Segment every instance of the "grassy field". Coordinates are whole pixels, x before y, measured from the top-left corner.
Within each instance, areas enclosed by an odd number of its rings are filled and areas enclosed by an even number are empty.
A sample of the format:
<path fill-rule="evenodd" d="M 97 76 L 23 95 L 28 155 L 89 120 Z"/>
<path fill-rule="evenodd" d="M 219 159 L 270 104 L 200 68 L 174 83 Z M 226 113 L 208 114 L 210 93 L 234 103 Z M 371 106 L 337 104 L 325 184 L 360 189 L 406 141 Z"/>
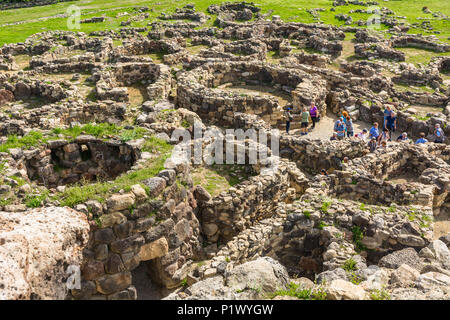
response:
<path fill-rule="evenodd" d="M 147 6 L 153 10 L 149 12 L 150 17 L 143 21 L 131 23 L 131 26 L 145 26 L 149 22 L 153 20 L 162 12 L 171 12 L 177 7 L 181 7 L 189 3 L 195 3 L 197 10 L 205 11 L 209 5 L 224 2 L 220 0 L 197 1 L 189 0 L 173 1 L 163 0 L 155 1 L 141 0 L 82 0 L 78 1 L 59 3 L 52 5 L 37 7 L 0 11 L 0 44 L 24 41 L 29 35 L 47 30 L 68 30 L 67 23 L 67 18 L 60 16 L 66 13 L 67 8 L 72 5 L 77 5 L 81 10 L 82 19 L 97 16 L 104 15 L 108 18 L 102 23 L 81 24 L 81 28 L 73 31 L 90 32 L 96 30 L 119 29 L 121 21 L 127 20 L 129 16 L 116 18 L 117 13 L 126 11 L 133 14 L 133 7 L 142 6 Z M 262 9 L 262 13 L 266 13 L 271 9 L 285 21 L 295 21 L 309 23 L 316 22 L 315 18 L 305 10 L 313 8 L 326 8 L 326 12 L 319 12 L 320 20 L 327 24 L 343 25 L 344 21 L 338 21 L 334 16 L 339 13 L 347 14 L 352 9 L 361 9 L 365 7 L 351 5 L 336 7 L 335 13 L 329 10 L 332 6 L 332 0 L 295 0 L 291 1 L 271 0 L 262 0 L 256 2 Z M 433 12 L 439 11 L 446 15 L 450 15 L 450 0 L 430 0 L 425 3 L 418 0 L 392 0 L 387 2 L 383 2 L 379 4 L 394 11 L 396 15 L 405 16 L 408 23 L 419 22 L 423 21 L 415 19 L 419 17 L 427 18 L 435 29 L 442 33 L 437 36 L 443 41 L 450 42 L 450 21 L 432 17 L 432 15 L 423 13 L 421 8 L 425 5 Z M 369 14 L 352 13 L 354 21 L 368 18 Z M 430 34 L 418 29 L 411 29 L 410 33 L 419 33 Z M 211 25 L 213 21 L 209 21 L 206 25 Z"/>

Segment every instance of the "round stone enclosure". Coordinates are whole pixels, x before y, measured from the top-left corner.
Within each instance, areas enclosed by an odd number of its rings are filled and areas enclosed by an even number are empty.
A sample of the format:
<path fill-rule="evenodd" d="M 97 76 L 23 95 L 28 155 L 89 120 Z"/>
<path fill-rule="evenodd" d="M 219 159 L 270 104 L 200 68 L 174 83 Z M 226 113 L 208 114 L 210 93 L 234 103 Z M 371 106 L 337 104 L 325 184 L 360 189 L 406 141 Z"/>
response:
<path fill-rule="evenodd" d="M 232 123 L 235 112 L 255 114 L 263 118 L 274 126 L 281 117 L 282 109 L 277 100 L 269 95 L 249 95 L 216 88 L 224 84 L 241 85 L 262 85 L 271 86 L 290 94 L 292 98 L 293 107 L 297 110 L 304 106 L 308 106 L 313 100 L 320 108 L 325 108 L 325 101 L 326 93 L 325 82 L 313 76 L 301 71 L 253 61 L 254 62 L 233 62 L 211 63 L 202 66 L 182 74 L 178 79 L 177 98 L 177 106 L 192 110 L 204 119 L 213 119 L 220 124 L 227 125 Z"/>
<path fill-rule="evenodd" d="M 38 180 L 46 186 L 54 186 L 70 184 L 83 180 L 89 181 L 114 179 L 122 173 L 128 171 L 139 157 L 139 151 L 128 144 L 116 141 L 103 141 L 99 139 L 88 137 L 78 137 L 74 142 L 70 142 L 62 140 L 57 140 L 49 142 L 46 149 L 40 152 L 36 152 L 26 163 L 28 177 L 32 180 Z"/>

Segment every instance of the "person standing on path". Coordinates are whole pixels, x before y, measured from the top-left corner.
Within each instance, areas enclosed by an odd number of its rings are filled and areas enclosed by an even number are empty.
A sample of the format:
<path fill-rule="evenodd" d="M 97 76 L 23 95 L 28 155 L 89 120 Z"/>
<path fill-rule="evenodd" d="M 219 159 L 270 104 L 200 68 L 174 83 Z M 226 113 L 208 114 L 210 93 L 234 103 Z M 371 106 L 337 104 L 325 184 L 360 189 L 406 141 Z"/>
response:
<path fill-rule="evenodd" d="M 337 127 L 337 139 L 339 140 L 343 140 L 345 136 L 345 127 L 344 123 L 340 121 Z"/>
<path fill-rule="evenodd" d="M 390 105 L 386 105 L 385 109 L 383 113 L 384 113 L 383 128 L 385 128 L 386 124 L 387 117 L 388 118 L 391 114 L 392 112 L 391 107 Z"/>
<path fill-rule="evenodd" d="M 440 124 L 436 123 L 435 125 L 435 129 L 434 134 L 436 136 L 435 143 L 443 143 L 444 141 L 444 133 L 442 129 L 440 128 Z"/>
<path fill-rule="evenodd" d="M 291 108 L 289 107 L 285 110 L 284 115 L 286 122 L 286 133 L 289 134 L 290 124 L 290 123 L 293 119 L 293 117 L 290 111 L 291 111 Z"/>
<path fill-rule="evenodd" d="M 312 122 L 312 128 L 310 129 L 314 129 L 315 128 L 315 124 L 317 120 L 318 116 L 318 109 L 315 105 L 313 101 L 311 104 L 311 106 L 309 112 Z"/>
<path fill-rule="evenodd" d="M 397 118 L 395 113 L 391 111 L 390 115 L 385 118 L 384 127 L 384 128 L 389 130 L 390 133 L 394 133 L 396 129 L 397 123 Z"/>
<path fill-rule="evenodd" d="M 345 124 L 346 125 L 347 137 L 353 137 L 354 135 L 353 123 L 351 117 L 349 116 L 347 116 L 346 120 L 347 120 Z"/>
<path fill-rule="evenodd" d="M 310 116 L 309 112 L 308 112 L 306 107 L 304 107 L 301 116 L 301 128 L 302 132 L 301 135 L 306 135 L 308 132 L 308 125 Z"/>

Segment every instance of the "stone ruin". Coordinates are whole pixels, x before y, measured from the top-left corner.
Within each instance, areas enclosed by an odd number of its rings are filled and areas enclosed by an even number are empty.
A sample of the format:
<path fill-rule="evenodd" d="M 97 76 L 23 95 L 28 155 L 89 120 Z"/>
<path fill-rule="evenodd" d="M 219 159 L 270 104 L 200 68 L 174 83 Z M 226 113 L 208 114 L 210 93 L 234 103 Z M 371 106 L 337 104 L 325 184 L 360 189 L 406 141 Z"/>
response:
<path fill-rule="evenodd" d="M 0 131 L 1 161 L 0 197 L 14 200 L 0 202 L 0 217 L 10 229 L 0 231 L 0 239 L 7 239 L 8 248 L 17 248 L 19 254 L 0 261 L 9 272 L 0 279 L 7 283 L 4 299 L 51 298 L 117 300 L 154 299 L 260 299 L 295 282 L 311 290 L 324 290 L 327 299 L 367 299 L 378 290 L 387 290 L 393 299 L 448 299 L 450 261 L 448 227 L 450 208 L 450 149 L 448 143 L 416 145 L 392 141 L 383 149 L 370 153 L 365 142 L 354 137 L 340 141 L 284 133 L 283 109 L 292 105 L 295 118 L 314 101 L 323 119 L 347 111 L 355 122 L 382 124 L 384 105 L 389 104 L 397 111 L 397 129 L 415 139 L 423 131 L 432 142 L 435 123 L 441 125 L 447 138 L 450 134 L 450 110 L 445 75 L 449 69 L 448 56 L 435 56 L 427 66 L 411 66 L 400 48 L 412 47 L 448 53 L 449 47 L 433 38 L 402 33 L 408 28 L 391 17 L 394 13 L 382 9 L 383 24 L 391 26 L 392 39 L 356 27 L 284 22 L 277 16 L 263 15 L 255 4 L 242 2 L 208 6 L 207 14 L 190 5 L 160 15 L 158 21 L 149 21 L 147 27 L 130 27 L 89 33 L 53 31 L 31 36 L 24 43 L 3 45 L 0 53 Z M 207 156 L 198 164 L 180 152 L 197 144 L 210 155 L 225 157 L 228 145 L 216 150 L 227 129 L 254 129 L 267 134 L 267 146 L 252 137 L 232 142 L 232 150 L 243 149 L 244 164 L 238 165 L 249 174 L 215 195 L 194 180 L 195 170 L 211 168 Z M 20 251 L 26 244 L 14 236 L 25 229 L 30 243 L 36 243 L 35 232 L 43 238 L 42 246 L 33 246 L 33 262 L 41 249 L 52 252 L 46 261 L 53 266 L 60 260 L 81 265 L 82 288 L 69 290 L 60 287 L 62 271 L 58 264 L 52 277 L 36 266 L 45 283 L 33 278 L 21 279 Z M 75 137 L 59 135 L 51 130 L 93 123 L 108 123 L 129 131 L 140 130 L 146 133 L 129 139 L 114 134 L 97 138 L 83 133 Z M 73 186 L 98 186 L 96 182 L 111 186 L 103 199 L 93 198 L 69 204 L 75 210 L 59 207 Z M 183 128 L 192 134 L 194 124 L 210 135 L 183 145 L 173 135 Z M 126 186 L 114 187 L 115 181 L 138 176 L 161 161 L 151 176 Z M 147 146 L 154 139 L 174 148 L 162 161 L 157 151 Z M 267 157 L 256 164 L 249 164 L 249 155 L 256 147 L 267 151 Z M 146 8 L 137 9 L 124 24 L 147 20 Z M 37 210 L 27 208 L 35 195 L 49 195 Z M 335 1 L 334 6 L 354 5 L 367 6 L 371 2 Z M 27 140 L 36 129 L 44 136 L 36 145 Z M 65 246 L 52 228 L 57 224 L 63 225 Z M 141 103 L 133 104 L 135 86 L 143 89 Z M 356 59 L 343 58 L 349 44 Z M 50 235 L 42 235 L 42 223 L 51 227 Z M 279 142 L 279 152 L 268 147 L 276 138 Z M 150 282 L 158 288 L 149 293 L 143 287 Z M 6 148 L 17 137 L 23 145 Z M 345 40 L 348 32 L 355 33 L 355 41 Z M 209 18 L 215 19 L 213 26 L 202 27 Z M 12 283 L 27 283 L 14 292 Z M 5 256 L 4 243 L 0 242 L 0 256 Z M 420 108 L 436 109 L 423 115 Z M 349 262 L 355 263 L 351 271 L 346 269 Z M 418 88 L 401 90 L 400 85 Z M 433 88 L 433 94 L 419 87 Z M 251 289 L 261 285 L 261 292 Z M 84 24 L 102 20 L 94 18 Z"/>
<path fill-rule="evenodd" d="M 125 143 L 110 141 L 104 141 L 88 136 L 78 136 L 74 142 L 70 143 L 65 140 L 54 140 L 49 142 L 46 149 L 42 150 L 35 150 L 26 154 L 26 165 L 29 179 L 38 181 L 47 186 L 57 186 L 76 183 L 81 180 L 85 181 L 106 180 L 114 179 L 122 173 L 128 171 L 133 165 L 139 157 L 139 152 L 129 145 Z"/>

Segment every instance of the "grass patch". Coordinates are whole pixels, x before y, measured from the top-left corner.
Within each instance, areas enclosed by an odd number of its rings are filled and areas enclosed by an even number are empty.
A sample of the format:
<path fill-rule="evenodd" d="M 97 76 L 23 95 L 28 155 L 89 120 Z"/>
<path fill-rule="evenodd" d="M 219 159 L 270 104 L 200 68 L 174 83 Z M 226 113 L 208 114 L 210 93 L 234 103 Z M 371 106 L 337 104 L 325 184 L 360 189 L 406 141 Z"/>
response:
<path fill-rule="evenodd" d="M 346 260 L 342 268 L 347 271 L 354 271 L 356 270 L 356 266 L 357 262 L 353 259 L 351 258 L 347 260 Z"/>
<path fill-rule="evenodd" d="M 352 236 L 353 241 L 355 244 L 355 248 L 357 252 L 359 252 L 365 250 L 366 250 L 366 248 L 361 242 L 364 236 L 362 231 L 359 226 L 356 226 L 352 228 L 353 238 Z"/>
<path fill-rule="evenodd" d="M 305 300 L 326 300 L 326 292 L 322 288 L 314 289 L 316 290 L 310 289 L 301 289 L 300 285 L 290 282 L 286 290 L 279 290 L 268 296 L 272 299 L 277 296 L 289 296 L 294 297 L 298 299 Z"/>
<path fill-rule="evenodd" d="M 248 179 L 253 173 L 246 172 L 246 167 L 242 165 L 230 165 L 224 164 L 222 165 L 214 164 L 210 166 L 195 168 L 192 173 L 192 177 L 194 185 L 200 185 L 206 189 L 213 197 L 230 188 Z"/>
<path fill-rule="evenodd" d="M 325 214 L 328 214 L 328 210 L 332 203 L 331 201 L 324 201 L 321 206 L 320 211 Z"/>
<path fill-rule="evenodd" d="M 388 292 L 384 289 L 376 289 L 375 291 L 374 289 L 370 295 L 370 298 L 373 300 L 390 300 L 391 298 Z"/>
<path fill-rule="evenodd" d="M 30 132 L 22 137 L 19 137 L 15 135 L 11 135 L 7 138 L 6 142 L 0 145 L 0 152 L 9 152 L 9 149 L 16 148 L 23 148 L 27 149 L 38 145 L 42 142 L 43 138 L 43 134 L 37 131 L 30 131 Z"/>

